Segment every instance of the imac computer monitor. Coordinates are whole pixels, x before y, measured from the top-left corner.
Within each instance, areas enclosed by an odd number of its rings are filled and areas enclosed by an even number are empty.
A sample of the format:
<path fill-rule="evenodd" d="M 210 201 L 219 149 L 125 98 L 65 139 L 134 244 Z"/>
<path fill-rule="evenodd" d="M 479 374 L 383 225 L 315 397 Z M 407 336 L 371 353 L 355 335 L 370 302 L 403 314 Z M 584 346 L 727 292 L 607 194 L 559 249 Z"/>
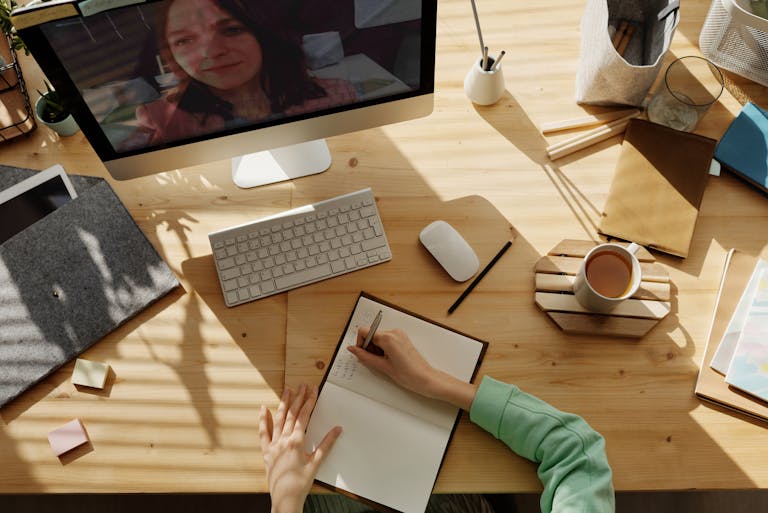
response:
<path fill-rule="evenodd" d="M 233 180 L 241 187 L 250 187 L 324 171 L 332 161 L 323 138 L 428 115 L 433 107 L 436 18 L 436 0 L 113 0 L 108 2 L 56 0 L 14 10 L 12 21 L 38 63 L 114 179 L 123 180 L 232 157 Z"/>

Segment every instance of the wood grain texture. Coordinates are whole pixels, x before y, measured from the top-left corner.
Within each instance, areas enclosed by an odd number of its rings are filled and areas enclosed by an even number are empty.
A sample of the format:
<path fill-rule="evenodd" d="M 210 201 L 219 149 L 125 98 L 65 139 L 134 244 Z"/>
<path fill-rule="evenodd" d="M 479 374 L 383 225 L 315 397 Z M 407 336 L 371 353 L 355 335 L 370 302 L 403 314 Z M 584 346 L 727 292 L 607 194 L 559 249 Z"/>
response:
<path fill-rule="evenodd" d="M 728 173 L 708 182 L 688 259 L 659 255 L 654 263 L 668 272 L 671 312 L 640 340 L 565 334 L 533 303 L 535 264 L 563 239 L 598 241 L 597 227 L 619 153 L 620 137 L 610 139 L 551 163 L 545 148 L 574 134 L 565 131 L 546 138 L 538 130 L 542 123 L 597 114 L 609 109 L 575 105 L 572 89 L 579 59 L 579 22 L 583 1 L 525 2 L 486 0 L 479 7 L 484 37 L 493 56 L 505 48 L 506 93 L 491 107 L 473 106 L 463 93 L 463 77 L 477 57 L 477 38 L 470 6 L 464 0 L 439 1 L 435 111 L 426 118 L 328 139 L 334 163 L 325 174 L 251 190 L 238 190 L 231 182 L 228 161 L 122 182 L 112 180 L 81 133 L 61 139 L 42 126 L 27 137 L 0 144 L 0 163 L 42 169 L 58 162 L 70 172 L 107 177 L 144 232 L 183 282 L 184 291 L 166 298 L 96 344 L 82 357 L 108 363 L 115 372 L 102 395 L 78 391 L 68 382 L 72 367 L 66 366 L 0 412 L 0 493 L 79 492 L 264 492 L 267 488 L 257 432 L 259 406 L 274 408 L 285 384 L 318 383 L 359 291 L 364 290 L 490 342 L 480 374 L 511 382 L 557 407 L 583 416 L 605 439 L 617 490 L 734 489 L 768 488 L 766 427 L 700 404 L 692 393 L 726 252 L 731 246 L 767 258 L 768 201 Z M 223 305 L 207 240 L 210 231 L 363 187 L 372 186 L 394 254 L 391 262 L 230 310 Z M 531 492 L 541 490 L 535 468 L 463 416 L 438 479 L 436 491 Z M 437 218 L 453 223 L 486 263 L 513 232 L 515 244 L 451 316 L 446 311 L 466 286 L 452 280 L 417 242 L 419 230 Z M 51 454 L 44 434 L 74 417 L 83 419 L 94 449 L 63 465 Z M 698 54 L 697 41 L 710 1 L 689 0 L 666 59 Z M 719 139 L 741 106 L 727 91 L 700 122 L 697 133 Z M 732 81 L 763 107 L 768 106 L 767 90 L 734 76 Z M 28 88 L 42 87 L 42 77 L 31 57 L 21 57 Z"/>

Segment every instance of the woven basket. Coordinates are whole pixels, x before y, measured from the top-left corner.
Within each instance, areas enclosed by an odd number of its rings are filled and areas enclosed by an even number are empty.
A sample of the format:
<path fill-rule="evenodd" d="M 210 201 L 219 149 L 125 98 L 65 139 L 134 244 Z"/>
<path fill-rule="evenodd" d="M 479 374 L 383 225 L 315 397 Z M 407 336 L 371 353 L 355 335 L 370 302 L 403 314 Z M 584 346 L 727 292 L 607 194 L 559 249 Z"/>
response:
<path fill-rule="evenodd" d="M 722 68 L 754 81 L 764 86 L 768 86 L 768 20 L 753 14 L 749 5 L 749 0 L 713 0 L 699 38 L 700 49 L 703 55 Z"/>

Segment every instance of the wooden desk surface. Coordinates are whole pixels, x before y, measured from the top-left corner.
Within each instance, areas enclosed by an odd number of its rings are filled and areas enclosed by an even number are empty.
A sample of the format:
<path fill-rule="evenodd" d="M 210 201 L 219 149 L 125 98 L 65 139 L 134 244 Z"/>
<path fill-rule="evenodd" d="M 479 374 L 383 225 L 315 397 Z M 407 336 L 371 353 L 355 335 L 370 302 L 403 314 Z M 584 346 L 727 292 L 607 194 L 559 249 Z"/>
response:
<path fill-rule="evenodd" d="M 274 407 L 285 383 L 318 382 L 358 292 L 365 290 L 492 342 L 480 373 L 512 382 L 563 409 L 583 415 L 606 438 L 617 490 L 768 488 L 766 427 L 702 404 L 692 394 L 726 252 L 731 246 L 766 257 L 767 198 L 730 176 L 709 179 L 689 257 L 684 260 L 657 254 L 670 273 L 674 295 L 672 313 L 640 341 L 565 335 L 533 304 L 533 264 L 563 238 L 597 240 L 596 228 L 620 149 L 618 137 L 553 163 L 546 158 L 545 146 L 566 136 L 542 138 L 536 125 L 601 110 L 576 106 L 572 91 L 578 60 L 581 1 L 529 2 L 486 0 L 479 7 L 486 42 L 494 53 L 505 47 L 506 96 L 493 107 L 474 107 L 465 97 L 461 82 L 479 46 L 468 1 L 442 0 L 439 5 L 435 111 L 427 118 L 328 139 L 335 163 L 325 174 L 251 190 L 237 190 L 231 183 L 227 161 L 120 183 L 110 179 L 81 133 L 61 141 L 43 126 L 29 137 L 0 145 L 0 163 L 42 169 L 58 161 L 70 172 L 106 177 L 157 249 L 182 281 L 184 290 L 169 296 L 96 344 L 83 357 L 108 362 L 115 372 L 106 394 L 78 391 L 69 382 L 71 363 L 0 412 L 0 493 L 67 492 L 247 492 L 267 490 L 256 429 L 260 403 Z M 207 232 L 369 185 L 374 189 L 394 253 L 390 263 L 232 309 L 223 306 L 207 239 Z M 437 482 L 437 491 L 537 491 L 540 487 L 533 464 L 521 459 L 463 418 Z M 456 224 L 485 263 L 513 232 L 516 238 L 512 249 L 450 318 L 445 311 L 464 286 L 449 279 L 417 243 L 418 230 L 437 217 Z M 710 110 L 697 132 L 718 138 L 747 97 L 766 107 L 768 95 L 763 87 L 729 74 L 729 91 Z M 91 449 L 58 461 L 49 449 L 46 432 L 76 417 L 82 419 L 93 442 Z M 669 58 L 699 53 L 696 42 L 710 2 L 686 1 Z M 31 91 L 42 83 L 33 59 L 25 58 L 22 65 Z"/>

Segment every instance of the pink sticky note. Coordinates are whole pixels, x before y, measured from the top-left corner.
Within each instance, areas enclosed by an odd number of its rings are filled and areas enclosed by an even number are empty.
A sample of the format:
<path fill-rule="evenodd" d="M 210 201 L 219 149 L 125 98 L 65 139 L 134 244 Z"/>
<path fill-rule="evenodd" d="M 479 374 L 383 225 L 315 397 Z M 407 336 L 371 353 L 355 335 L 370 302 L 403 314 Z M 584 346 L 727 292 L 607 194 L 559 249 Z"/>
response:
<path fill-rule="evenodd" d="M 56 456 L 60 456 L 65 453 L 83 444 L 88 442 L 88 438 L 84 428 L 79 419 L 74 419 L 68 423 L 48 433 L 49 442 L 53 451 Z"/>

